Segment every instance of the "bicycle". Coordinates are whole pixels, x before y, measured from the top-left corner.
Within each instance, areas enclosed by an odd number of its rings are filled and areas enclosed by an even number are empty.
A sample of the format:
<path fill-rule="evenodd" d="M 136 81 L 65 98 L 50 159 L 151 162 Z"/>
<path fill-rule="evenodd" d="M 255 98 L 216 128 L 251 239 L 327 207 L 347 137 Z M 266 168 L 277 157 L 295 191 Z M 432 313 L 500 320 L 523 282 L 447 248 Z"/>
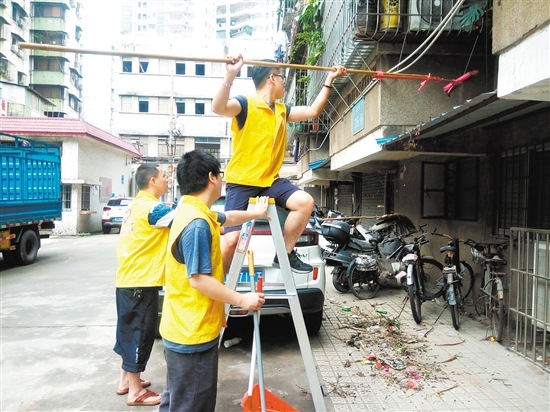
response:
<path fill-rule="evenodd" d="M 467 238 L 464 243 L 470 246 L 473 261 L 481 266 L 485 281 L 480 290 L 482 296 L 476 300 L 474 306 L 479 317 L 484 314 L 489 318 L 493 338 L 498 342 L 502 341 L 506 320 L 506 313 L 504 297 L 504 283 L 502 279 L 507 273 L 501 271 L 502 266 L 507 265 L 507 261 L 501 258 L 501 254 L 508 246 L 508 242 L 496 243 L 479 243 Z M 480 314 L 480 302 L 484 303 Z"/>
<path fill-rule="evenodd" d="M 440 253 L 445 253 L 445 266 L 443 270 L 443 274 L 439 281 L 441 289 L 434 293 L 434 298 L 444 296 L 446 303 L 450 308 L 453 326 L 457 331 L 460 327 L 460 322 L 459 313 L 466 304 L 466 299 L 470 294 L 473 289 L 475 281 L 475 275 L 471 266 L 463 260 L 460 260 L 460 251 L 459 246 L 460 242 L 464 243 L 465 241 L 447 234 L 440 233 L 436 233 L 437 227 L 430 234 L 443 237 L 450 239 L 448 246 L 440 247 Z"/>
<path fill-rule="evenodd" d="M 422 303 L 428 300 L 433 300 L 433 294 L 428 291 L 426 287 L 432 275 L 439 273 L 443 270 L 443 265 L 431 256 L 422 256 L 420 253 L 420 247 L 430 242 L 426 238 L 426 232 L 423 228 L 425 224 L 419 226 L 420 235 L 413 238 L 412 242 L 404 244 L 393 253 L 389 258 L 395 257 L 401 261 L 401 266 L 395 278 L 402 281 L 406 280 L 404 285 L 407 290 L 413 318 L 418 325 L 422 320 L 421 307 Z M 414 231 L 401 236 L 400 238 L 407 237 L 419 231 Z"/>

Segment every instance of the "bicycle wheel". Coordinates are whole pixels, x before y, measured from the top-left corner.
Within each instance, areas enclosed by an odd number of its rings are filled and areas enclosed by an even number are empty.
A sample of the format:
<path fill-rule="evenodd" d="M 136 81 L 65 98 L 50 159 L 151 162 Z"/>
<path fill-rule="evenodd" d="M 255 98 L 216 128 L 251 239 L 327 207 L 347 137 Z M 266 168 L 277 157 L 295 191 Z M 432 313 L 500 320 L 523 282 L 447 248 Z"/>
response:
<path fill-rule="evenodd" d="M 444 290 L 444 283 L 440 282 L 438 285 L 438 282 L 442 275 L 443 268 L 443 264 L 432 258 L 422 258 L 419 270 L 422 274 L 424 287 L 424 300 L 432 300 L 443 295 Z"/>
<path fill-rule="evenodd" d="M 460 328 L 460 321 L 459 312 L 461 304 L 460 302 L 462 301 L 461 290 L 459 283 L 454 283 L 448 286 L 453 289 L 455 300 L 455 304 L 453 305 L 449 304 L 449 308 L 450 308 L 453 327 L 457 330 Z"/>
<path fill-rule="evenodd" d="M 488 311 L 489 318 L 492 331 L 492 335 L 497 342 L 501 342 L 503 337 L 505 322 L 505 316 L 504 299 L 498 299 L 497 288 L 495 284 L 493 284 Z"/>
<path fill-rule="evenodd" d="M 408 292 L 411 309 L 412 314 L 413 318 L 418 325 L 421 321 L 421 305 L 422 303 L 420 286 L 417 278 L 417 274 L 414 264 L 412 267 L 413 271 L 412 276 L 413 281 L 411 285 L 408 285 Z M 411 266 L 409 266 L 408 270 L 411 270 Z"/>
<path fill-rule="evenodd" d="M 357 270 L 357 264 L 353 263 L 348 271 L 349 273 L 348 277 L 349 287 L 353 294 L 353 295 L 362 300 L 371 299 L 375 297 L 380 288 L 380 286 L 378 282 L 377 271 L 373 270 L 369 271 L 361 271 Z"/>
<path fill-rule="evenodd" d="M 461 281 L 462 288 L 461 289 L 463 295 L 462 298 L 465 299 L 468 297 L 473 289 L 475 281 L 475 276 L 474 272 L 472 268 L 469 264 L 464 261 L 460 262 L 465 266 L 466 270 L 463 278 Z"/>

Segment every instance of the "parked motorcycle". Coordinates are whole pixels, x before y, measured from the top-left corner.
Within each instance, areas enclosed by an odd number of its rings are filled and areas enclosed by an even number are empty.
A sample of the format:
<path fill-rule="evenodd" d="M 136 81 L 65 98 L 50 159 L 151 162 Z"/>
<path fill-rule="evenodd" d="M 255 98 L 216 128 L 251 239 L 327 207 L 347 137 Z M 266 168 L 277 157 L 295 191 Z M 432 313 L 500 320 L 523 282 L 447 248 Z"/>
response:
<path fill-rule="evenodd" d="M 343 293 L 351 291 L 358 299 L 370 299 L 376 296 L 383 283 L 380 278 L 381 273 L 387 274 L 392 271 L 385 259 L 401 246 L 402 240 L 394 236 L 396 230 L 401 231 L 408 230 L 413 226 L 409 219 L 401 215 L 389 215 L 378 220 L 372 228 L 368 229 L 357 223 L 357 219 L 339 220 L 327 220 L 322 223 L 322 235 L 329 241 L 331 246 L 324 251 L 323 255 L 326 265 L 333 266 L 332 277 L 332 283 L 336 290 Z M 342 213 L 333 211 L 328 213 L 328 218 L 341 218 Z M 391 282 L 395 283 L 395 279 L 391 278 Z M 398 229 L 397 222 L 401 222 Z"/>

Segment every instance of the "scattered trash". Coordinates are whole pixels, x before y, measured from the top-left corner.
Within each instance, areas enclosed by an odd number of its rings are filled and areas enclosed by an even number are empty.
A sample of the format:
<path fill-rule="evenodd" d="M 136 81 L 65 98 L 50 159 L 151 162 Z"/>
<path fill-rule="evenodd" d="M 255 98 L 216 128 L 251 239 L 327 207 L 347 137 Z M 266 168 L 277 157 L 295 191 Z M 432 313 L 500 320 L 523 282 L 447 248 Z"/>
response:
<path fill-rule="evenodd" d="M 342 308 L 340 308 L 344 311 L 349 312 L 351 311 L 351 308 L 348 306 L 342 306 Z"/>
<path fill-rule="evenodd" d="M 414 381 L 408 380 L 406 383 L 409 388 L 413 389 L 417 389 L 417 385 Z"/>
<path fill-rule="evenodd" d="M 382 309 L 376 309 L 375 311 L 378 313 L 383 314 L 387 314 L 387 311 L 386 311 Z"/>

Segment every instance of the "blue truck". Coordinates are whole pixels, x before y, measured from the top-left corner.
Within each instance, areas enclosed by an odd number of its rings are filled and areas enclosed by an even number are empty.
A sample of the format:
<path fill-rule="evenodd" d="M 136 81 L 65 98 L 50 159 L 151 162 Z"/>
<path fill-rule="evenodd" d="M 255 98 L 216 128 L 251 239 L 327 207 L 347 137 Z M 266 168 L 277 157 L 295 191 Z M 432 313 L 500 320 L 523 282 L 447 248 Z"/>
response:
<path fill-rule="evenodd" d="M 0 132 L 0 230 L 1 236 L 0 247 L 4 260 L 10 264 L 23 265 L 32 264 L 35 260 L 41 244 L 40 237 L 47 237 L 54 227 L 54 222 L 61 219 L 62 208 L 61 187 L 61 150 L 59 146 L 10 135 Z"/>

